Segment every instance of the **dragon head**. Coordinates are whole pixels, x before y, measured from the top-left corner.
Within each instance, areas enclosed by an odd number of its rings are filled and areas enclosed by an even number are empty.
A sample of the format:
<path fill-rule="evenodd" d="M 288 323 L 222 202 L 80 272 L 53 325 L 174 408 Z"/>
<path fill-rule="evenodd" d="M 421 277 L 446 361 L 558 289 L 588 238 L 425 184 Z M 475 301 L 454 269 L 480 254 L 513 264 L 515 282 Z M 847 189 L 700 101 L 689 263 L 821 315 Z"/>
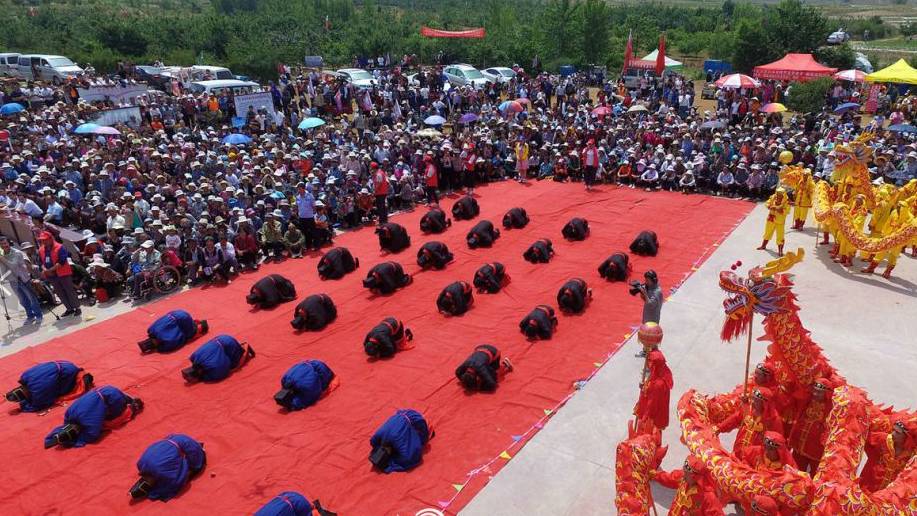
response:
<path fill-rule="evenodd" d="M 836 165 L 839 169 L 848 164 L 856 163 L 864 166 L 871 160 L 874 150 L 869 146 L 869 142 L 874 138 L 874 134 L 870 132 L 863 132 L 856 138 L 849 142 L 836 145 L 834 149 L 836 156 Z"/>
<path fill-rule="evenodd" d="M 780 174 L 780 182 L 794 189 L 798 189 L 811 174 L 809 170 L 800 165 L 789 165 L 784 167 Z"/>
<path fill-rule="evenodd" d="M 737 262 L 731 269 L 720 273 L 719 280 L 720 287 L 729 294 L 723 302 L 726 318 L 721 334 L 722 341 L 730 341 L 750 330 L 752 319 L 755 313 L 765 316 L 790 309 L 791 301 L 790 295 L 792 283 L 790 274 L 782 274 L 804 258 L 804 250 L 800 248 L 795 252 L 789 252 L 785 256 L 749 270 L 747 278 L 740 277 L 735 271 L 742 262 Z"/>

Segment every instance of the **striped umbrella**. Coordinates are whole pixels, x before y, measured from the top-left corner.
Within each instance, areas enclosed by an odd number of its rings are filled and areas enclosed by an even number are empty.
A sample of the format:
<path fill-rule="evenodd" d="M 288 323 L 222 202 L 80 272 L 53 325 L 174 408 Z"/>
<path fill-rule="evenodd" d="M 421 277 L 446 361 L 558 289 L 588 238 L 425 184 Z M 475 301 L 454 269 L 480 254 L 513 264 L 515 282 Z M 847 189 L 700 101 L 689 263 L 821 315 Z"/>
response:
<path fill-rule="evenodd" d="M 741 88 L 760 88 L 760 82 L 749 76 L 737 73 L 724 76 L 715 82 L 715 83 L 718 88 L 734 88 L 732 89 Z"/>
<path fill-rule="evenodd" d="M 860 70 L 852 69 L 848 69 L 850 70 L 845 70 L 835 73 L 833 77 L 836 79 L 861 83 L 865 81 L 866 74 Z"/>

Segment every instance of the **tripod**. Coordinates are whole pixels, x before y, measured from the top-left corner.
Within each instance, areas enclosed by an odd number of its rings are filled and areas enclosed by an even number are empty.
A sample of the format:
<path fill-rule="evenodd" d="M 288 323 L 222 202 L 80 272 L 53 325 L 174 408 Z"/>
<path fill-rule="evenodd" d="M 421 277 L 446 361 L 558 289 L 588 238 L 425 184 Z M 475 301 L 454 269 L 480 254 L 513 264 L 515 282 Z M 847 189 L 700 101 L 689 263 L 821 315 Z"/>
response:
<path fill-rule="evenodd" d="M 2 301 L 4 315 L 8 325 L 8 333 L 13 333 L 13 327 L 11 321 L 11 317 L 9 313 L 6 301 L 6 296 L 7 290 L 4 286 L 0 286 L 0 301 Z"/>

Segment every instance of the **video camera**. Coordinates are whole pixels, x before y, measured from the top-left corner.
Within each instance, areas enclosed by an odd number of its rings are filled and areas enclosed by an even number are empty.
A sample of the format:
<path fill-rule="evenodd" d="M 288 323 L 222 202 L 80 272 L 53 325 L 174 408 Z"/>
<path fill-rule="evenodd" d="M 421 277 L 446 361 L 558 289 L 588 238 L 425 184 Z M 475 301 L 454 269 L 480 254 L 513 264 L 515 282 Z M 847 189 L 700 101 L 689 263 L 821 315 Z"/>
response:
<path fill-rule="evenodd" d="M 63 426 L 60 431 L 47 439 L 45 441 L 44 445 L 45 449 L 51 448 L 58 445 L 64 445 L 72 443 L 79 437 L 80 431 L 80 426 L 71 423 Z"/>

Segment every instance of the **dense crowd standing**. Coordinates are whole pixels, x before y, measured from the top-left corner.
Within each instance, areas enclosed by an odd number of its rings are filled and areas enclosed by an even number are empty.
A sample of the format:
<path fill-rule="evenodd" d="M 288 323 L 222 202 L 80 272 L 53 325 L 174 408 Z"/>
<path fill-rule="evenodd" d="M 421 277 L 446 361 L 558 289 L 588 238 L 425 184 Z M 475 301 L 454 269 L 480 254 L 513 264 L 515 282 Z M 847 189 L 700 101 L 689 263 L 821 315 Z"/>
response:
<path fill-rule="evenodd" d="M 236 113 L 231 95 L 193 95 L 176 87 L 177 95 L 149 95 L 137 99 L 142 119 L 136 127 L 119 126 L 121 137 L 73 135 L 73 129 L 113 103 L 81 101 L 74 85 L 8 84 L 2 93 L 3 102 L 23 102 L 29 109 L 0 120 L 10 137 L 0 151 L 0 204 L 31 219 L 39 246 L 23 245 L 33 264 L 22 273 L 37 279 L 58 261 L 72 277 L 72 287 L 52 281 L 70 314 L 78 314 L 71 292 L 89 301 L 117 296 L 126 285 L 136 297 L 149 273 L 164 264 L 176 267 L 190 284 L 226 280 L 267 260 L 292 259 L 331 243 L 337 231 L 386 220 L 390 211 L 411 209 L 419 203 L 438 203 L 439 194 L 471 193 L 476 185 L 509 179 L 584 182 L 588 188 L 598 184 L 764 199 L 778 186 L 778 155 L 786 150 L 820 177 L 830 177 L 834 164 L 833 145 L 864 130 L 881 128 L 883 116 L 864 127 L 858 115 L 809 114 L 789 119 L 760 112 L 761 98 L 776 101 L 784 94 L 784 85 L 768 82 L 761 91 L 722 90 L 712 111 L 697 111 L 693 83 L 674 73 L 661 80 L 645 76 L 628 88 L 622 78 L 590 89 L 584 76 L 529 75 L 521 68 L 515 80 L 482 88 L 449 87 L 438 68 L 421 69 L 415 76 L 398 66 L 375 70 L 376 85 L 360 90 L 322 72 L 281 68 L 279 78 L 266 86 L 274 101 L 276 116 L 264 110 Z M 873 171 L 877 179 L 900 184 L 917 176 L 917 146 L 903 134 L 880 131 Z M 914 98 L 889 91 L 884 115 L 894 124 L 914 119 Z M 58 250 L 55 232 L 61 226 L 83 233 L 78 255 Z M 296 129 L 300 121 L 314 115 L 329 123 L 306 131 Z M 46 302 L 53 301 L 44 281 L 32 281 L 33 293 Z M 238 132 L 253 138 L 250 144 L 223 144 L 225 136 Z M 446 118 L 445 126 L 424 124 L 433 114 Z M 522 108 L 499 109 L 502 102 L 515 99 Z M 838 93 L 854 89 L 840 83 Z M 41 317 L 29 309 L 30 321 Z"/>

